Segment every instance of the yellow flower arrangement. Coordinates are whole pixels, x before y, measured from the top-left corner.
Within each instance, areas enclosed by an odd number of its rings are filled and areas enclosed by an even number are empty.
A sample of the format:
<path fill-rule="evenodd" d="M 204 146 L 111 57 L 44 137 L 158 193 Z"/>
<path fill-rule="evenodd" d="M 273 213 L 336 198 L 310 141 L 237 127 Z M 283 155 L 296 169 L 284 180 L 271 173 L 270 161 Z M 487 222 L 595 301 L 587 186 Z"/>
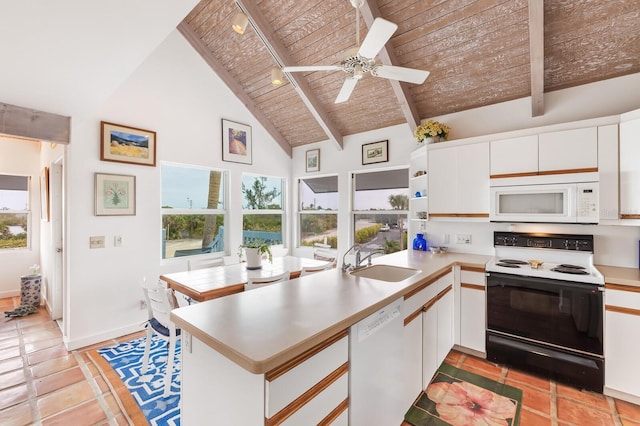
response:
<path fill-rule="evenodd" d="M 443 139 L 447 139 L 450 128 L 446 125 L 433 120 L 428 120 L 427 122 L 423 123 L 415 129 L 414 134 L 417 139 L 418 143 L 423 141 L 429 137 L 439 137 Z"/>

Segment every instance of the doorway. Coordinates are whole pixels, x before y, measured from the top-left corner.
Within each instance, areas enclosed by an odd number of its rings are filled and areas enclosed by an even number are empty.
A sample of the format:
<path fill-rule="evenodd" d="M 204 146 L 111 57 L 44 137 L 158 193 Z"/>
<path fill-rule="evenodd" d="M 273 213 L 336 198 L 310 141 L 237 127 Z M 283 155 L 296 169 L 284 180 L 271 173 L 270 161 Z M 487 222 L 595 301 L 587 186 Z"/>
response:
<path fill-rule="evenodd" d="M 64 204 L 64 155 L 51 164 L 50 182 L 52 241 L 52 263 L 53 269 L 51 277 L 51 298 L 50 305 L 52 320 L 57 320 L 64 334 L 64 326 L 63 322 L 64 316 L 65 284 L 66 274 L 65 275 L 64 229 L 65 223 Z"/>

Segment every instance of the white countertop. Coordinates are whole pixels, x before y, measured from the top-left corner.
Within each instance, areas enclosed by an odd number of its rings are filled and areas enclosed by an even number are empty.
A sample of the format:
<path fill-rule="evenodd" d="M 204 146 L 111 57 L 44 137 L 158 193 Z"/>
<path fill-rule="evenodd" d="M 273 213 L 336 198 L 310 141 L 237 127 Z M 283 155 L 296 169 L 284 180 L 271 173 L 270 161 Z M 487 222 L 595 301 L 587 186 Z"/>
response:
<path fill-rule="evenodd" d="M 483 268 L 490 256 L 457 253 L 435 254 L 424 252 L 403 251 L 374 259 L 374 263 L 416 268 L 421 272 L 401 282 L 386 282 L 352 276 L 338 268 L 310 275 L 283 283 L 207 301 L 172 311 L 171 318 L 178 326 L 250 372 L 260 374 L 271 370 L 335 334 L 349 327 L 394 300 L 455 265 L 459 265 Z"/>

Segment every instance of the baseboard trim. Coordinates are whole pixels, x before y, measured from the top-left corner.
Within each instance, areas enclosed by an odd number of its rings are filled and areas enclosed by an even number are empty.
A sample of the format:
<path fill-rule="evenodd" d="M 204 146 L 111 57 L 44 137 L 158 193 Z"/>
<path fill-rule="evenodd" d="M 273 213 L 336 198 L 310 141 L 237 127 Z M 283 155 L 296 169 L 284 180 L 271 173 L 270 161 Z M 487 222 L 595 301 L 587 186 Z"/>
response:
<path fill-rule="evenodd" d="M 113 329 L 102 333 L 75 339 L 64 339 L 64 343 L 67 349 L 70 351 L 86 347 L 92 345 L 121 337 L 125 335 L 134 333 L 144 329 L 144 324 L 138 323 L 116 329 Z"/>
<path fill-rule="evenodd" d="M 7 298 L 11 297 L 20 296 L 20 290 L 16 290 L 12 291 L 6 291 L 0 292 L 0 298 Z"/>
<path fill-rule="evenodd" d="M 480 358 L 485 359 L 486 359 L 486 353 L 458 345 L 459 344 L 454 344 L 453 349 L 460 352 Z"/>
<path fill-rule="evenodd" d="M 633 395 L 628 393 L 616 390 L 605 386 L 602 394 L 609 396 L 635 404 L 640 406 L 640 396 Z"/>

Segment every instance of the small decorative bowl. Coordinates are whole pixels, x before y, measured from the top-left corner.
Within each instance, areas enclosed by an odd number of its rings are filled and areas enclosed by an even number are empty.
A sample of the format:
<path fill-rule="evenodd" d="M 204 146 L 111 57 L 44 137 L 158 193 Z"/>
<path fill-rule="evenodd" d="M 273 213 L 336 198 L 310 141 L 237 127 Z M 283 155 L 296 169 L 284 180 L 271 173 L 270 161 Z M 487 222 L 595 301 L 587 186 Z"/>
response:
<path fill-rule="evenodd" d="M 416 213 L 419 219 L 427 219 L 428 217 L 428 212 L 424 211 L 418 211 Z"/>
<path fill-rule="evenodd" d="M 447 249 L 447 247 L 430 246 L 429 248 L 431 252 L 437 254 L 441 254 L 446 253 Z"/>

